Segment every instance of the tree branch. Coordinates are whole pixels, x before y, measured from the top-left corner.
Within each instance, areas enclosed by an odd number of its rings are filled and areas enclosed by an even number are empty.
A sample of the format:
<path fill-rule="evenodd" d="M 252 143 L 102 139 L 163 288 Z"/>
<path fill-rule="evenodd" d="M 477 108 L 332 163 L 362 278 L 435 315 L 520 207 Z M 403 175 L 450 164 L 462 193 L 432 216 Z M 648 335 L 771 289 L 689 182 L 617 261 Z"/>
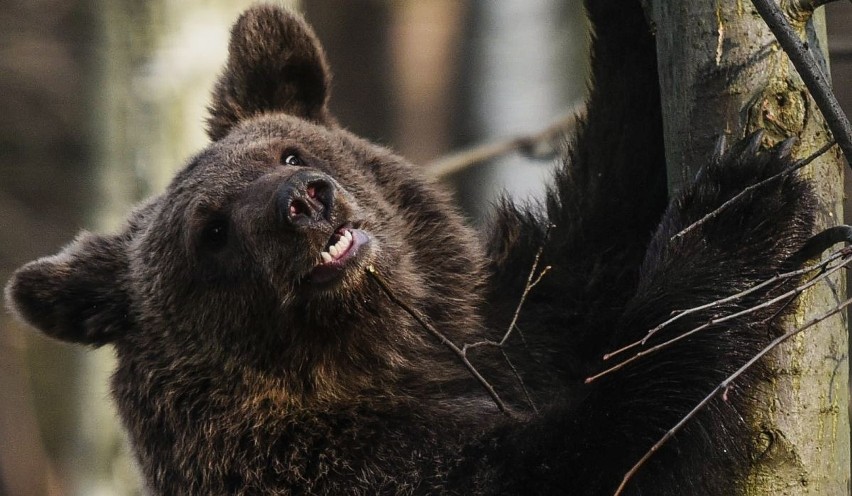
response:
<path fill-rule="evenodd" d="M 653 335 L 672 323 L 685 316 L 723 304 L 735 301 L 754 292 L 772 284 L 788 280 L 795 277 L 802 276 L 819 269 L 824 268 L 831 262 L 849 254 L 845 250 L 841 249 L 831 255 L 815 266 L 803 268 L 793 271 L 782 273 L 750 288 L 722 299 L 710 302 L 706 304 L 684 310 L 673 312 L 674 316 L 649 330 L 645 337 L 616 350 L 604 355 L 602 359 L 607 360 L 638 346 L 644 346 Z"/>
<path fill-rule="evenodd" d="M 484 378 L 467 358 L 465 353 L 452 342 L 452 341 L 426 321 L 414 310 L 397 297 L 378 274 L 373 266 L 369 265 L 366 269 L 367 274 L 374 280 L 390 300 L 409 314 L 419 325 L 425 329 L 458 356 L 461 361 L 471 374 L 482 386 L 487 392 L 502 413 L 511 418 L 515 416 L 507 407 L 491 384 Z"/>
<path fill-rule="evenodd" d="M 484 346 L 490 346 L 498 348 L 518 383 L 528 403 L 534 412 L 538 414 L 538 410 L 529 392 L 521 375 L 506 353 L 505 344 L 515 328 L 522 308 L 530 292 L 542 279 L 551 267 L 547 266 L 538 273 L 538 266 L 545 246 L 555 225 L 550 224 L 546 229 L 542 243 L 535 255 L 526 283 L 510 324 L 500 341 L 486 340 L 465 344 L 460 348 L 447 337 L 430 324 L 417 312 L 397 297 L 390 288 L 379 275 L 373 266 L 369 265 L 366 269 L 367 274 L 375 281 L 390 300 L 409 314 L 421 326 L 451 350 L 461 361 L 465 367 L 490 395 L 500 411 L 511 418 L 515 414 L 507 407 L 491 384 L 482 376 L 467 357 L 468 350 Z"/>
<path fill-rule="evenodd" d="M 613 496 L 621 496 L 631 478 L 637 473 L 648 460 L 690 420 L 696 416 L 711 400 L 721 392 L 726 391 L 730 384 L 768 353 L 784 342 L 796 335 L 841 311 L 852 303 L 852 297 L 824 313 L 814 318 L 800 327 L 781 335 L 770 343 L 741 367 L 723 381 L 699 403 L 646 452 L 643 456 L 626 474 Z"/>
<path fill-rule="evenodd" d="M 426 164 L 425 169 L 428 174 L 440 180 L 473 166 L 513 152 L 519 151 L 528 157 L 536 159 L 546 159 L 552 157 L 558 147 L 554 143 L 576 126 L 578 120 L 584 112 L 584 105 L 576 105 L 568 114 L 537 133 L 512 138 L 478 146 L 440 158 L 430 163 Z"/>
<path fill-rule="evenodd" d="M 834 141 L 829 141 L 814 153 L 802 160 L 795 162 L 782 171 L 759 182 L 751 185 L 747 187 L 715 209 L 671 237 L 670 241 L 674 241 L 714 218 L 730 206 L 743 198 L 750 192 L 773 182 L 797 170 L 806 166 L 825 153 L 837 143 Z"/>
<path fill-rule="evenodd" d="M 614 495 L 620 496 L 630 480 L 655 453 L 718 395 L 723 392 L 723 398 L 727 402 L 727 391 L 733 382 L 768 353 L 792 337 L 840 312 L 852 303 L 851 297 L 803 325 L 776 338 L 733 373 L 728 376 L 674 426 L 665 433 L 662 438 L 653 445 L 625 475 Z M 820 261 L 816 266 L 788 272 L 772 278 L 742 292 L 697 308 L 708 308 L 713 305 L 731 301 L 775 282 L 779 283 L 807 272 L 819 270 L 820 274 L 789 292 L 747 310 L 752 311 L 757 308 L 764 308 L 786 297 L 785 305 L 790 304 L 803 290 L 819 281 L 830 283 L 828 276 L 841 268 L 847 268 L 852 258 L 852 246 L 847 245 Z M 803 262 L 808 258 L 819 253 L 839 242 L 852 243 L 852 226 L 837 226 L 825 230 L 810 238 L 799 251 L 792 256 L 790 260 Z M 767 322 L 780 315 L 780 311 L 775 313 L 765 321 Z M 829 269 L 830 264 L 839 259 L 840 263 Z M 726 317 L 731 318 L 744 312 L 739 312 Z M 675 317 L 684 315 L 686 311 Z M 670 319 L 665 324 L 675 319 Z"/>
<path fill-rule="evenodd" d="M 826 76 L 822 71 L 810 53 L 808 45 L 801 40 L 790 25 L 787 18 L 778 6 L 774 0 L 752 0 L 753 4 L 788 56 L 808 89 L 830 128 L 835 141 L 839 144 L 848 164 L 852 167 L 852 126 L 839 104 L 832 91 Z M 812 4 L 818 6 L 826 2 L 818 0 L 800 0 L 799 3 Z"/>
<path fill-rule="evenodd" d="M 731 314 L 709 320 L 703 324 L 652 347 L 641 351 L 629 358 L 599 373 L 587 378 L 585 382 L 590 383 L 604 376 L 614 372 L 643 357 L 663 349 L 692 335 L 716 325 L 721 324 L 768 307 L 785 300 L 794 300 L 805 290 L 826 279 L 831 275 L 847 265 L 852 259 L 852 251 L 842 248 L 843 256 L 840 263 L 830 268 L 822 265 L 809 269 L 811 272 L 821 266 L 825 268 L 819 275 L 793 289 L 759 304 Z M 742 297 L 746 293 L 754 291 L 756 287 L 742 293 L 714 302 L 710 306 L 714 306 L 730 300 L 735 297 Z M 769 281 L 777 280 L 776 277 Z M 786 276 L 789 278 L 794 276 Z"/>

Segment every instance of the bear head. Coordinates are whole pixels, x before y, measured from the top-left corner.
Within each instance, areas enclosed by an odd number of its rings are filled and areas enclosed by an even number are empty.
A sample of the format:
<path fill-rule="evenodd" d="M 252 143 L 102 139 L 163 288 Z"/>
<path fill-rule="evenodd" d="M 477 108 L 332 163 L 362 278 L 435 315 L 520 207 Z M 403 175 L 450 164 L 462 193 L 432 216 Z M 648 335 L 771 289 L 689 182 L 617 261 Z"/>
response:
<path fill-rule="evenodd" d="M 6 288 L 6 301 L 15 314 L 54 338 L 91 345 L 114 344 L 120 361 L 117 376 L 136 381 L 161 373 L 164 379 L 254 374 L 275 380 L 277 389 L 290 399 L 335 398 L 397 380 L 435 358 L 435 344 L 408 314 L 388 300 L 365 270 L 371 266 L 401 300 L 451 336 L 477 331 L 482 258 L 475 235 L 465 227 L 450 198 L 424 180 L 419 171 L 389 151 L 358 138 L 341 127 L 329 112 L 330 74 L 316 36 L 300 17 L 271 6 L 257 6 L 244 13 L 232 30 L 228 62 L 213 91 L 208 130 L 211 144 L 178 173 L 164 193 L 138 206 L 120 232 L 109 235 L 83 233 L 59 254 L 32 262 L 16 272 Z"/>

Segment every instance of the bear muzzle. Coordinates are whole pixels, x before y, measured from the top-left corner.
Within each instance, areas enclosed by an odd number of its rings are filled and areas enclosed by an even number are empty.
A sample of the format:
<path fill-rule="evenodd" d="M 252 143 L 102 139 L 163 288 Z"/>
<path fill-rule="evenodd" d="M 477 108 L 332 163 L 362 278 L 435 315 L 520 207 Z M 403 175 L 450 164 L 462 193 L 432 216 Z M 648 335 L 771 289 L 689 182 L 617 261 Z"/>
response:
<path fill-rule="evenodd" d="M 358 264 L 359 260 L 364 256 L 364 248 L 372 241 L 370 236 L 365 230 L 354 228 L 350 223 L 340 227 L 329 240 L 327 247 L 320 254 L 321 261 L 311 272 L 311 281 L 315 284 L 327 284 L 341 275 L 347 267 Z"/>
<path fill-rule="evenodd" d="M 306 170 L 297 172 L 281 183 L 275 193 L 275 204 L 279 221 L 290 224 L 298 228 L 312 228 L 318 223 L 331 222 L 335 207 L 336 184 L 326 175 L 317 171 Z"/>

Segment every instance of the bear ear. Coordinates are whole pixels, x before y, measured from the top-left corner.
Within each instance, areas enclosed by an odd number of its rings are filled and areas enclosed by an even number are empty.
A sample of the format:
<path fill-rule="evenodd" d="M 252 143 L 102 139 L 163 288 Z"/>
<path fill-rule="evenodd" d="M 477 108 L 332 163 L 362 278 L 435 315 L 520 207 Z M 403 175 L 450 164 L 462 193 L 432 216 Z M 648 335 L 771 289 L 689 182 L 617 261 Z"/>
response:
<path fill-rule="evenodd" d="M 40 259 L 23 266 L 14 273 L 5 290 L 6 303 L 10 310 L 20 318 L 52 337 L 65 341 L 99 346 L 115 340 L 123 332 L 132 326 L 129 310 L 129 295 L 123 284 L 128 270 L 127 251 L 127 240 L 117 236 L 108 237 L 82 233 L 74 242 L 57 255 Z"/>
<path fill-rule="evenodd" d="M 214 88 L 207 133 L 214 142 L 225 136 L 233 126 L 242 120 L 262 113 L 282 112 L 321 124 L 331 124 L 333 120 L 328 113 L 327 105 L 331 78 L 324 53 L 315 34 L 302 18 L 281 8 L 268 5 L 258 5 L 243 13 L 232 29 L 227 63 Z"/>

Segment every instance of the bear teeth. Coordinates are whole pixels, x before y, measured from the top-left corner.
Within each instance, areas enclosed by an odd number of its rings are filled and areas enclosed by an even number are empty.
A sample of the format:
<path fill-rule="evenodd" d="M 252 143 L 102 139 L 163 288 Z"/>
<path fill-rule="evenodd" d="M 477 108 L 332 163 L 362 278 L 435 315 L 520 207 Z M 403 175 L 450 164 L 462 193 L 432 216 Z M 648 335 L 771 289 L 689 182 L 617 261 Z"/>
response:
<path fill-rule="evenodd" d="M 353 238 L 351 233 L 348 229 L 343 231 L 336 243 L 328 248 L 327 251 L 321 252 L 322 263 L 328 263 L 339 259 L 348 251 L 352 244 Z"/>

